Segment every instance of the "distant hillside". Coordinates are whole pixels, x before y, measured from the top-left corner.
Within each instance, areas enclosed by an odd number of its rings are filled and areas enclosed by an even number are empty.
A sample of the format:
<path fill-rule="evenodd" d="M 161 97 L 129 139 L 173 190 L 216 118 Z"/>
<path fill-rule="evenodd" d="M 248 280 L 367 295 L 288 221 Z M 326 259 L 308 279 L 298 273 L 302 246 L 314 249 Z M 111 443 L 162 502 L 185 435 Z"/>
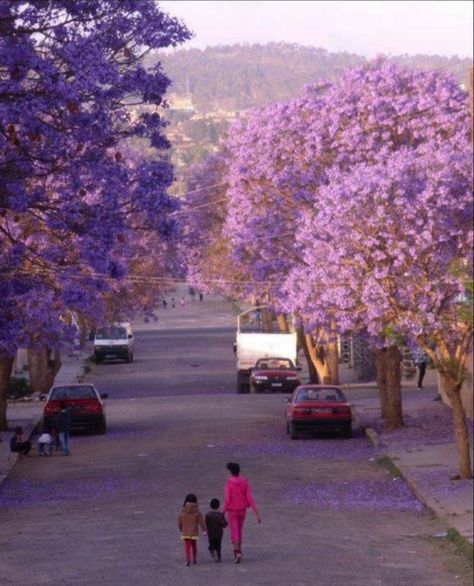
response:
<path fill-rule="evenodd" d="M 151 54 L 148 60 L 148 64 L 160 59 L 166 72 L 174 82 L 169 92 L 180 95 L 191 94 L 194 107 L 198 112 L 205 113 L 220 109 L 228 111 L 239 111 L 269 103 L 284 100 L 296 95 L 303 86 L 321 79 L 335 79 L 344 69 L 365 63 L 366 58 L 346 52 L 338 53 L 330 53 L 324 49 L 281 43 L 272 43 L 265 45 L 239 45 L 211 47 L 204 50 L 192 49 L 184 49 L 165 55 Z M 417 68 L 437 69 L 442 68 L 451 71 L 459 77 L 460 82 L 465 81 L 469 61 L 439 56 L 417 55 L 413 56 L 395 56 L 392 60 Z"/>
<path fill-rule="evenodd" d="M 273 43 L 265 45 L 237 45 L 212 47 L 204 50 L 192 49 L 182 49 L 169 54 L 150 53 L 147 60 L 148 66 L 160 59 L 165 71 L 172 81 L 167 97 L 171 105 L 166 114 L 170 123 L 167 133 L 172 145 L 171 155 L 179 181 L 175 188 L 181 193 L 184 189 L 182 182 L 189 166 L 206 158 L 209 153 L 215 150 L 220 139 L 224 137 L 233 120 L 244 110 L 268 104 L 287 100 L 297 95 L 304 85 L 312 84 L 321 79 L 333 80 L 345 69 L 362 65 L 367 61 L 364 57 L 348 53 L 330 53 L 324 49 L 281 43 Z M 450 71 L 457 75 L 460 83 L 466 81 L 467 69 L 470 61 L 438 56 L 417 55 L 392 57 L 394 61 L 416 68 L 439 69 Z"/>

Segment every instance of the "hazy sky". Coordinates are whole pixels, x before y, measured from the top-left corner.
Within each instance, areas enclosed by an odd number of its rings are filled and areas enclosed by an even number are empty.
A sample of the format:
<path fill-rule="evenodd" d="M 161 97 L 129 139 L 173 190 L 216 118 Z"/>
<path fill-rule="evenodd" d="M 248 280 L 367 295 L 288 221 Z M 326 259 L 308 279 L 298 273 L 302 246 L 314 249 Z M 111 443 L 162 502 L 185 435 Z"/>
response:
<path fill-rule="evenodd" d="M 246 43 L 263 43 L 279 41 L 322 47 L 332 52 L 347 51 L 371 57 L 377 54 L 436 54 L 465 57 L 473 57 L 473 3 L 469 1 L 392 1 L 388 0 L 356 1 L 207 1 L 167 0 L 158 3 L 169 13 L 182 19 L 195 34 L 194 38 L 184 46 L 202 48 L 219 44 Z"/>

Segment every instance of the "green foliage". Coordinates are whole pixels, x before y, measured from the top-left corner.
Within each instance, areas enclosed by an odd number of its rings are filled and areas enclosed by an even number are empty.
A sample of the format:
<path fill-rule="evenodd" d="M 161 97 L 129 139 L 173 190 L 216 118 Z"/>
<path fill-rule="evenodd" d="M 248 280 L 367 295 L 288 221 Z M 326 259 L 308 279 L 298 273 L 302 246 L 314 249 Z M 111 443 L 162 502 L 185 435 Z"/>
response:
<path fill-rule="evenodd" d="M 31 394 L 31 389 L 29 383 L 27 379 L 22 377 L 21 378 L 13 377 L 10 380 L 9 385 L 8 396 L 10 399 L 17 400 Z"/>
<path fill-rule="evenodd" d="M 465 538 L 454 528 L 450 528 L 447 532 L 447 540 L 451 542 L 459 553 L 466 556 L 468 560 L 472 563 L 474 559 L 474 549 L 472 544 Z"/>

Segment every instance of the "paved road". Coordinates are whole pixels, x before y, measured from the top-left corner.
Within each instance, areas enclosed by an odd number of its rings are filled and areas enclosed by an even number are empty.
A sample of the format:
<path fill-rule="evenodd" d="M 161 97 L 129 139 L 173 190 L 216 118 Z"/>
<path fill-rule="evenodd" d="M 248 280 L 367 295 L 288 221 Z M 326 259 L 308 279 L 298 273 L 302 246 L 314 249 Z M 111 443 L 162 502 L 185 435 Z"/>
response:
<path fill-rule="evenodd" d="M 235 316 L 229 309 L 229 305 L 217 298 L 206 297 L 203 302 L 189 302 L 183 307 L 157 309 L 158 321 L 146 323 L 139 321 L 134 324 L 135 346 L 133 363 L 127 364 L 118 360 L 110 360 L 99 365 L 92 365 L 92 377 L 100 392 L 108 392 L 111 399 L 138 397 L 174 396 L 207 393 L 234 393 L 236 386 L 235 355 L 233 353 L 233 344 L 235 340 Z"/>
<path fill-rule="evenodd" d="M 71 457 L 36 458 L 22 459 L 0 491 L 0 584 L 19 586 L 65 585 L 142 586 L 205 586 L 221 584 L 228 586 L 340 586 L 350 584 L 356 586 L 446 586 L 471 584 L 469 564 L 432 537 L 443 528 L 421 506 L 401 480 L 395 480 L 374 462 L 376 454 L 358 431 L 351 441 L 326 436 L 292 441 L 286 435 L 282 418 L 283 404 L 281 395 L 237 395 L 231 390 L 171 397 L 164 386 L 153 395 L 151 385 L 148 396 L 129 397 L 108 402 L 110 432 L 105 436 L 73 436 Z M 205 511 L 210 497 L 221 496 L 226 476 L 225 463 L 230 460 L 240 461 L 244 474 L 250 478 L 264 520 L 260 526 L 248 517 L 244 546 L 244 563 L 239 567 L 232 564 L 229 537 L 225 536 L 223 564 L 217 565 L 209 559 L 203 538 L 199 544 L 199 566 L 186 568 L 176 526 L 177 513 L 186 493 L 195 491 Z M 217 357 L 222 348 L 213 346 L 213 328 L 201 333 L 209 355 Z M 180 352 L 170 337 L 170 354 Z"/>

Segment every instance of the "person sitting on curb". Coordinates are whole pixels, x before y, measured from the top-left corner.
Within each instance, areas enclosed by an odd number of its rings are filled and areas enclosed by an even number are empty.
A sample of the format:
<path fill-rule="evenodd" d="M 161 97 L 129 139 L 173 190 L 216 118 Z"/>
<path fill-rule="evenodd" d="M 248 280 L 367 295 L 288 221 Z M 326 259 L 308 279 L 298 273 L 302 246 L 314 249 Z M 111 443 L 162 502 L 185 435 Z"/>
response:
<path fill-rule="evenodd" d="M 27 440 L 23 440 L 23 429 L 21 426 L 17 426 L 14 431 L 16 432 L 12 437 L 10 441 L 10 451 L 14 453 L 18 453 L 22 455 L 28 456 L 32 446 L 31 442 Z"/>

